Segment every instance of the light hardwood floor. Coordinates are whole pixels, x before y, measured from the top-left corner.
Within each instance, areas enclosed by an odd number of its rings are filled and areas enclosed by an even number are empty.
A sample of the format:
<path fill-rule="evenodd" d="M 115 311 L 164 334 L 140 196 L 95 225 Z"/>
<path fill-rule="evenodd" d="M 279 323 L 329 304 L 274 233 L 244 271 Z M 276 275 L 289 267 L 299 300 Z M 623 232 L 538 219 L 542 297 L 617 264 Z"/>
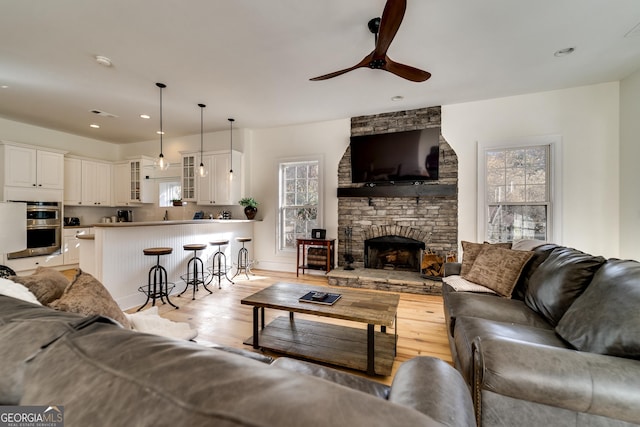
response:
<path fill-rule="evenodd" d="M 198 330 L 198 341 L 213 342 L 223 345 L 254 351 L 251 346 L 244 345 L 243 341 L 252 335 L 252 307 L 240 304 L 241 299 L 277 282 L 300 283 L 301 289 L 313 290 L 313 285 L 328 285 L 326 277 L 321 274 L 307 274 L 296 277 L 294 273 L 255 270 L 249 281 L 243 274 L 236 277 L 233 285 L 223 280 L 222 289 L 218 289 L 217 283 L 208 285 L 213 295 L 201 288 L 196 294 L 196 300 L 191 299 L 191 288 L 180 297 L 171 296 L 172 302 L 181 308 L 175 309 L 167 304 L 159 304 L 159 312 L 162 317 L 175 321 L 189 323 Z M 371 378 L 389 385 L 397 368 L 402 362 L 419 355 L 433 356 L 450 363 L 452 361 L 447 338 L 441 297 L 401 293 L 397 318 L 398 338 L 397 355 L 391 376 L 386 377 L 376 376 Z M 366 325 L 322 317 L 323 322 L 341 324 L 366 329 Z M 265 314 L 267 323 L 286 312 L 266 309 Z M 302 318 L 318 320 L 318 317 L 298 314 Z M 366 374 L 354 371 L 349 371 L 365 377 Z M 388 333 L 393 333 L 393 328 L 387 328 Z M 277 354 L 268 352 L 270 356 L 277 357 Z M 127 312 L 135 312 L 135 308 Z"/>

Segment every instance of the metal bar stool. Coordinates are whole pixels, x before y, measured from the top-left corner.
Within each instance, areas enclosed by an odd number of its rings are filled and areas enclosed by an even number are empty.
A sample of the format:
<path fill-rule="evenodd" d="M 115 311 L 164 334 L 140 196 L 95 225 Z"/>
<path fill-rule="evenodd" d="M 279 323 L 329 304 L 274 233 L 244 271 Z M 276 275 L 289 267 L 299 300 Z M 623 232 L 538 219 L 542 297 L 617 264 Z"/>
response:
<path fill-rule="evenodd" d="M 145 302 L 137 311 L 141 311 L 151 299 L 153 307 L 154 306 L 158 297 L 163 303 L 168 303 L 177 309 L 180 308 L 172 303 L 169 298 L 169 294 L 176 285 L 168 282 L 167 273 L 165 268 L 161 266 L 159 261 L 161 255 L 172 254 L 172 248 L 164 247 L 158 247 L 143 249 L 143 253 L 148 256 L 156 256 L 156 263 L 149 271 L 148 278 L 148 282 L 146 286 L 141 286 L 137 289 L 146 295 L 147 298 Z"/>
<path fill-rule="evenodd" d="M 242 243 L 242 247 L 238 253 L 238 260 L 236 274 L 232 277 L 234 278 L 243 271 L 248 280 L 249 278 L 248 272 L 249 273 L 253 274 L 250 268 L 251 264 L 249 258 L 248 250 L 245 246 L 245 242 L 250 242 L 252 239 L 248 237 L 237 237 L 236 241 Z"/>
<path fill-rule="evenodd" d="M 212 260 L 211 274 L 212 278 L 217 277 L 218 281 L 219 289 L 221 289 L 221 280 L 223 276 L 232 284 L 234 283 L 227 275 L 228 270 L 227 266 L 226 257 L 225 253 L 221 250 L 221 246 L 229 244 L 229 240 L 219 240 L 215 241 L 211 241 L 210 244 L 213 246 L 218 246 L 218 249 L 216 253 L 214 253 Z"/>
<path fill-rule="evenodd" d="M 197 255 L 198 250 L 203 250 L 208 246 L 205 244 L 187 244 L 182 246 L 185 251 L 193 251 L 193 257 L 188 261 L 187 270 L 187 274 L 180 276 L 186 285 L 185 288 L 178 296 L 179 297 L 186 292 L 190 285 L 193 287 L 193 291 L 192 300 L 195 300 L 195 294 L 201 283 L 205 289 L 212 295 L 212 291 L 207 288 L 203 262 Z"/>

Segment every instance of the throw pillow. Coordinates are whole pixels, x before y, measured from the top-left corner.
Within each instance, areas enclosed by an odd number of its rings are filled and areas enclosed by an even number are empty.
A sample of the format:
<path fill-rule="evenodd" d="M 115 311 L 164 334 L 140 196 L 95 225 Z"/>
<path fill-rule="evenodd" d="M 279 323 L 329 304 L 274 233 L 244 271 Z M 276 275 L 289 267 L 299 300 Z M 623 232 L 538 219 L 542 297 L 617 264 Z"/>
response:
<path fill-rule="evenodd" d="M 0 294 L 4 295 L 25 301 L 33 303 L 33 304 L 42 305 L 37 299 L 33 293 L 25 286 L 8 279 L 0 278 Z"/>
<path fill-rule="evenodd" d="M 479 253 L 487 246 L 502 247 L 500 248 L 511 249 L 511 243 L 509 242 L 490 244 L 492 243 L 485 242 L 481 244 L 479 243 L 474 243 L 466 241 L 462 241 L 463 255 L 461 268 L 460 275 L 464 276 L 464 275 L 468 274 Z"/>
<path fill-rule="evenodd" d="M 478 255 L 473 264 L 470 271 L 467 275 L 461 275 L 466 279 L 472 282 L 479 284 L 495 291 L 499 295 L 509 298 L 525 265 L 532 258 L 533 253 L 528 251 L 517 251 L 494 246 L 495 245 L 487 245 Z"/>
<path fill-rule="evenodd" d="M 636 359 L 640 359 L 640 294 L 640 264 L 636 260 L 608 260 L 598 271 L 584 292 L 569 308 L 559 322 L 555 330 L 563 338 L 579 350 L 596 353 Z"/>
<path fill-rule="evenodd" d="M 78 313 L 86 316 L 95 315 L 100 315 L 108 317 L 115 320 L 127 329 L 131 329 L 131 324 L 108 291 L 100 282 L 91 275 L 78 269 L 78 272 L 72 283 L 66 289 L 61 298 L 49 304 L 49 307 L 59 310 Z"/>
<path fill-rule="evenodd" d="M 595 273 L 605 261 L 604 257 L 590 255 L 574 249 L 565 247 L 557 247 L 549 255 L 545 261 L 540 264 L 530 277 L 525 296 L 525 302 L 528 307 L 542 315 L 552 326 L 556 326 L 569 307 L 582 293 L 591 281 Z"/>
<path fill-rule="evenodd" d="M 69 280 L 60 272 L 52 268 L 39 266 L 33 274 L 25 276 L 12 276 L 8 279 L 25 286 L 32 292 L 41 304 L 46 305 L 55 300 L 61 297 L 64 291 L 69 284 Z"/>
<path fill-rule="evenodd" d="M 465 279 L 458 275 L 453 275 L 451 276 L 443 277 L 442 281 L 452 287 L 455 291 L 460 292 L 470 292 L 483 293 L 494 294 L 496 292 L 484 286 L 469 281 Z"/>

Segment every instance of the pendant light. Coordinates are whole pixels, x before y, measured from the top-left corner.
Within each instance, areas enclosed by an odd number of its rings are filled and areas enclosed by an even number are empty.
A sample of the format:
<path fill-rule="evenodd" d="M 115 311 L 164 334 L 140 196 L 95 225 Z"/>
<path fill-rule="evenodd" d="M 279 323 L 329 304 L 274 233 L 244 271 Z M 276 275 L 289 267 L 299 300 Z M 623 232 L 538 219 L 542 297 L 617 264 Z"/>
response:
<path fill-rule="evenodd" d="M 163 112 L 162 105 L 162 89 L 166 88 L 166 85 L 162 83 L 156 83 L 156 85 L 160 90 L 160 128 L 159 132 L 160 138 L 160 153 L 155 163 L 157 168 L 161 170 L 168 170 L 169 164 L 164 157 L 163 152 L 163 120 L 162 122 L 163 117 L 162 112 Z"/>
<path fill-rule="evenodd" d="M 236 121 L 232 118 L 227 119 L 230 123 L 230 164 L 229 179 L 233 181 L 233 171 L 232 167 L 233 161 L 233 122 Z"/>
<path fill-rule="evenodd" d="M 200 160 L 200 164 L 198 170 L 198 175 L 202 178 L 206 177 L 208 175 L 208 171 L 205 168 L 203 162 L 203 109 L 207 106 L 204 104 L 198 104 L 201 110 L 201 135 Z"/>

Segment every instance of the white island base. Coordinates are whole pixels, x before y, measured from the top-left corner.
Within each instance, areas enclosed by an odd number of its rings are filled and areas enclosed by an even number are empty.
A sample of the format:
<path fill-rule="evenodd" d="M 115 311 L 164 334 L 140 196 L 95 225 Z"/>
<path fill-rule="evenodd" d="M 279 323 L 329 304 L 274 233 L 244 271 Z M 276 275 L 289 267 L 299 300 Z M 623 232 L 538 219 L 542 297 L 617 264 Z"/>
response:
<path fill-rule="evenodd" d="M 194 252 L 183 250 L 183 245 L 199 243 L 208 245 L 206 249 L 197 253 L 205 264 L 205 273 L 211 265 L 211 257 L 218 250 L 218 246 L 210 246 L 209 242 L 217 240 L 229 240 L 229 245 L 222 248 L 227 258 L 227 267 L 236 266 L 238 251 L 243 245 L 235 241 L 236 237 L 253 237 L 253 221 L 245 220 L 201 220 L 197 221 L 167 221 L 155 222 L 96 224 L 94 230 L 94 241 L 80 242 L 80 266 L 99 280 L 105 286 L 122 309 L 126 309 L 139 306 L 145 302 L 146 296 L 138 291 L 139 287 L 147 284 L 149 270 L 156 262 L 156 257 L 143 255 L 143 249 L 154 247 L 172 247 L 174 252 L 160 257 L 160 262 L 167 271 L 168 281 L 175 284 L 174 294 L 182 292 L 186 286 L 179 276 L 187 274 L 187 264 Z M 252 242 L 248 242 L 244 245 L 253 253 Z M 171 300 L 179 306 L 179 301 Z"/>

